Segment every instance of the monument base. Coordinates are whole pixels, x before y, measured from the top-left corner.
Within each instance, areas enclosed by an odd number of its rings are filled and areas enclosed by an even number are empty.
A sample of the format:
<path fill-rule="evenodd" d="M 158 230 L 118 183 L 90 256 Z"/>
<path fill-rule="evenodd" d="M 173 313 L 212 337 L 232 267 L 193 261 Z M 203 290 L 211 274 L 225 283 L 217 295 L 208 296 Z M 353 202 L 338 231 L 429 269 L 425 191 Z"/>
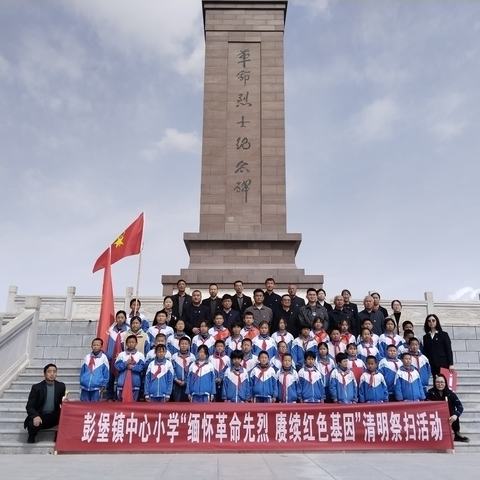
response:
<path fill-rule="evenodd" d="M 301 234 L 273 233 L 223 233 L 184 233 L 184 241 L 190 256 L 190 263 L 188 269 L 182 269 L 179 275 L 162 275 L 163 295 L 172 294 L 176 287 L 177 281 L 182 277 L 192 289 L 208 290 L 209 283 L 217 283 L 221 291 L 228 291 L 233 290 L 233 283 L 237 280 L 243 280 L 246 291 L 263 286 L 266 278 L 273 277 L 276 281 L 278 290 L 286 291 L 288 284 L 295 283 L 301 291 L 309 287 L 322 288 L 324 279 L 322 275 L 305 275 L 304 270 L 296 267 L 295 257 L 301 242 Z"/>

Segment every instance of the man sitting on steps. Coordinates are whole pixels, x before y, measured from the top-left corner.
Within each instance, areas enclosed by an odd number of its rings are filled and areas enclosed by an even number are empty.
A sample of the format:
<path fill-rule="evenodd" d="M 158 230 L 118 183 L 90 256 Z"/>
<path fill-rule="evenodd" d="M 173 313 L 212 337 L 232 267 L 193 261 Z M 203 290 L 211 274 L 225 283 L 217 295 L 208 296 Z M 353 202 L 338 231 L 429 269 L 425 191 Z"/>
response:
<path fill-rule="evenodd" d="M 26 409 L 28 415 L 24 423 L 24 428 L 28 430 L 28 443 L 35 443 L 36 436 L 39 430 L 51 428 L 58 425 L 62 400 L 65 396 L 66 389 L 65 384 L 56 380 L 57 374 L 57 369 L 56 365 L 50 363 L 45 366 L 43 370 L 45 379 L 43 381 L 32 386 L 27 402 Z"/>

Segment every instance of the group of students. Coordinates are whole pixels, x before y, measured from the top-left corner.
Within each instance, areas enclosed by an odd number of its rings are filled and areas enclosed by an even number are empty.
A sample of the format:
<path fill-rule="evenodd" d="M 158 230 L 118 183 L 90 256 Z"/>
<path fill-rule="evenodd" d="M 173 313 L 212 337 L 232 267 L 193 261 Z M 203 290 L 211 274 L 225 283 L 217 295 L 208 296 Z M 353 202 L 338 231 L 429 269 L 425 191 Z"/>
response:
<path fill-rule="evenodd" d="M 287 328 L 287 322 L 281 318 L 277 325 L 278 329 L 270 335 L 270 322 L 262 321 L 255 325 L 253 312 L 243 313 L 243 322 L 235 321 L 227 328 L 224 324 L 225 317 L 220 313 L 213 315 L 213 324 L 206 319 L 199 322 L 196 335 L 187 335 L 185 321 L 179 317 L 172 326 L 168 324 L 168 314 L 164 309 L 156 313 L 152 327 L 143 315 L 138 314 L 139 303 L 136 299 L 132 311 L 128 317 L 125 311 L 117 312 L 115 322 L 109 330 L 108 342 L 104 354 L 103 342 L 99 337 L 93 340 L 91 353 L 85 357 L 80 373 L 81 401 L 100 401 L 104 393 L 107 400 L 122 400 L 127 370 L 131 371 L 133 399 L 151 402 L 221 402 L 290 403 L 294 402 L 317 403 L 327 402 L 342 403 L 358 403 L 400 401 L 420 401 L 440 395 L 435 381 L 432 393 L 428 388 L 431 371 L 428 359 L 422 352 L 422 344 L 415 336 L 412 323 L 406 320 L 402 324 L 403 336 L 398 335 L 399 329 L 394 319 L 385 318 L 382 335 L 374 334 L 369 318 L 362 321 L 359 337 L 353 336 L 348 320 L 343 320 L 325 331 L 323 318 L 316 318 L 311 325 L 300 325 L 296 339 Z M 462 408 L 457 396 L 447 388 L 448 394 L 455 396 L 451 410 L 456 412 L 451 418 L 457 441 L 467 441 L 466 437 L 460 436 L 458 418 Z"/>

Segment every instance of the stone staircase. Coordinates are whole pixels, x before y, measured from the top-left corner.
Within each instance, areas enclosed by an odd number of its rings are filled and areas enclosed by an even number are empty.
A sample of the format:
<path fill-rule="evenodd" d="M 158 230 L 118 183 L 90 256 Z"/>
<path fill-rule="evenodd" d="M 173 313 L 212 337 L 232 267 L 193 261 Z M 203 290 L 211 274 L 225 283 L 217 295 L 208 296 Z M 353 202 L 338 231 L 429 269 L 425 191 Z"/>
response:
<path fill-rule="evenodd" d="M 20 373 L 0 399 L 0 453 L 33 453 L 42 454 L 53 453 L 55 432 L 52 430 L 40 432 L 37 438 L 37 443 L 31 445 L 26 443 L 27 434 L 23 427 L 23 422 L 26 416 L 25 406 L 31 386 L 43 379 L 43 366 L 50 362 L 56 363 L 59 370 L 58 378 L 65 383 L 71 399 L 78 399 L 79 393 L 78 377 L 80 364 L 85 354 L 89 352 L 91 340 L 95 337 L 96 326 L 95 322 L 84 320 L 67 321 L 60 319 L 58 320 L 40 321 L 35 357 L 30 366 Z M 470 438 L 470 444 L 455 443 L 456 452 L 480 451 L 480 364 L 472 368 L 458 368 L 459 379 L 458 394 L 464 406 L 465 410 L 461 418 L 461 432 Z"/>
<path fill-rule="evenodd" d="M 64 382 L 72 400 L 79 398 L 79 370 L 83 357 L 89 352 L 91 341 L 96 335 L 96 322 L 85 320 L 68 321 L 64 319 L 39 321 L 37 340 L 33 361 L 11 384 L 0 399 L 0 453 L 28 453 L 43 454 L 54 453 L 55 430 L 47 430 L 39 432 L 36 444 L 26 444 L 27 434 L 23 427 L 23 423 L 26 416 L 25 406 L 31 386 L 43 380 L 43 366 L 51 362 L 56 364 L 58 368 L 58 379 Z"/>

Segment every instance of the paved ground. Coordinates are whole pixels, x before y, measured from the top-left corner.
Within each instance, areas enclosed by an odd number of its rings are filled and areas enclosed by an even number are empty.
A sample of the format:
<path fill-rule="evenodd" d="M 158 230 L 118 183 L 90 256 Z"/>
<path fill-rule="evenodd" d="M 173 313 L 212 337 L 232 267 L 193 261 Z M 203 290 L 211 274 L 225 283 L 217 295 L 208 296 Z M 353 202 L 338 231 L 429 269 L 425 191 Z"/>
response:
<path fill-rule="evenodd" d="M 185 478 L 195 480 L 242 480 L 249 478 L 268 480 L 349 479 L 355 478 L 373 480 L 373 476 L 379 479 L 394 479 L 403 480 L 407 478 L 427 480 L 452 479 L 458 475 L 463 479 L 478 479 L 480 470 L 480 453 L 443 454 L 361 453 L 301 454 L 245 454 L 217 454 L 111 455 L 65 455 L 61 456 L 43 455 L 0 455 L 1 474 L 2 478 L 13 478 L 17 480 L 49 480 L 71 478 L 77 480 L 90 480 L 94 478 L 137 478 L 143 480 L 157 479 L 165 480 Z M 255 475 L 249 475 L 249 470 L 253 471 Z"/>

